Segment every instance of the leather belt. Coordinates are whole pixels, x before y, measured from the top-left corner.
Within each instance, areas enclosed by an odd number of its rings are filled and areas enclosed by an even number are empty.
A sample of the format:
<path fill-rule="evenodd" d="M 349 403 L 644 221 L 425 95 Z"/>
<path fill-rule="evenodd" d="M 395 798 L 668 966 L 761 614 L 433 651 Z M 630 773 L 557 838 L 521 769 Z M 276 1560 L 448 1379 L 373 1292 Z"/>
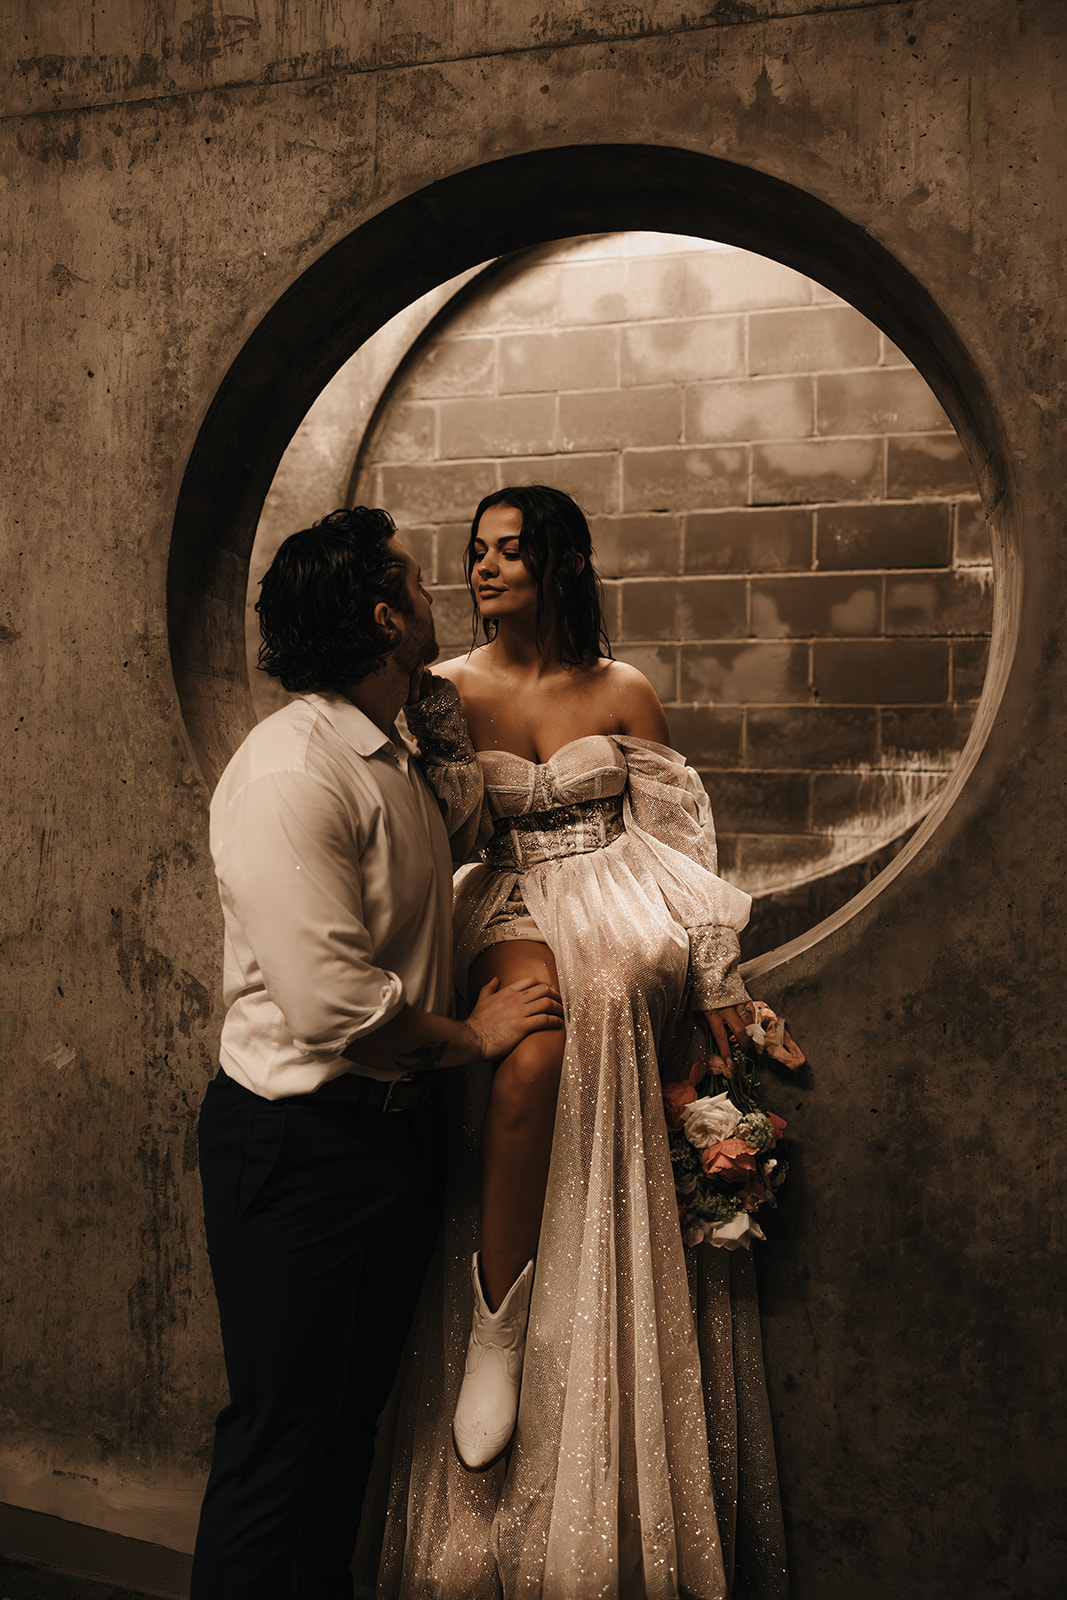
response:
<path fill-rule="evenodd" d="M 437 1084 L 437 1073 L 424 1073 L 415 1077 L 386 1080 L 375 1079 L 352 1072 L 328 1080 L 307 1098 L 357 1109 L 385 1113 L 411 1110 L 423 1103 Z"/>
<path fill-rule="evenodd" d="M 571 803 L 545 812 L 520 813 L 499 818 L 494 822 L 494 833 L 481 851 L 481 859 L 489 867 L 522 871 L 551 859 L 591 852 L 611 843 L 624 833 L 622 802 L 618 796 Z"/>

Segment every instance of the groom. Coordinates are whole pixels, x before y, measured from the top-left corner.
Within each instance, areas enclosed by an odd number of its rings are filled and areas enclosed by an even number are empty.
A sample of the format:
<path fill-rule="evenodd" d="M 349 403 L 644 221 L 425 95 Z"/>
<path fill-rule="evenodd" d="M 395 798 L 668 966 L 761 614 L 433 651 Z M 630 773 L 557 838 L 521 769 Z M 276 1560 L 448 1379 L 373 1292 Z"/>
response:
<path fill-rule="evenodd" d="M 193 1565 L 191 1600 L 351 1600 L 350 1564 L 379 1414 L 394 1379 L 436 1229 L 443 1186 L 438 1069 L 502 1057 L 533 1030 L 561 1026 L 559 996 L 542 984 L 488 985 L 465 1023 L 451 1018 L 451 860 L 441 811 L 394 719 L 437 651 L 429 594 L 384 510 L 340 510 L 285 541 L 261 584 L 261 662 L 298 697 L 251 732 L 226 768 L 211 804 L 211 841 L 225 926 L 222 1068 L 207 1090 L 200 1118 L 200 1159 L 207 1238 L 219 1309 L 230 1402 L 219 1415 Z"/>

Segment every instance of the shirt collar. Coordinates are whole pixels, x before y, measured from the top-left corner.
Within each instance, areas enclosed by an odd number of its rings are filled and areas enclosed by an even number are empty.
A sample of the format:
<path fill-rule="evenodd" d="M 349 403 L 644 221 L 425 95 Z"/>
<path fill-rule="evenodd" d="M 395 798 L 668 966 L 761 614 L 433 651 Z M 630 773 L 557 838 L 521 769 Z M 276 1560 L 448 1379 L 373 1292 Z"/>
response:
<path fill-rule="evenodd" d="M 409 751 L 398 729 L 395 737 L 382 731 L 370 718 L 342 694 L 335 691 L 322 691 L 304 694 L 300 697 L 308 702 L 355 752 L 365 758 L 384 751 L 387 755 L 405 765 Z"/>

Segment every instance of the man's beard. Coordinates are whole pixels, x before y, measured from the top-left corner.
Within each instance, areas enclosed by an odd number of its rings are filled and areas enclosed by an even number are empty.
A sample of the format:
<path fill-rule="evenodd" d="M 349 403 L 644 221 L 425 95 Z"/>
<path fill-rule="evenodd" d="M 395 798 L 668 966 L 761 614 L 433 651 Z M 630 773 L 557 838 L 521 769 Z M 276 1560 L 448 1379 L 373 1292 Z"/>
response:
<path fill-rule="evenodd" d="M 434 625 L 431 617 L 425 632 L 411 637 L 406 641 L 403 656 L 398 663 L 404 671 L 411 673 L 422 667 L 427 667 L 437 658 L 440 652 Z"/>

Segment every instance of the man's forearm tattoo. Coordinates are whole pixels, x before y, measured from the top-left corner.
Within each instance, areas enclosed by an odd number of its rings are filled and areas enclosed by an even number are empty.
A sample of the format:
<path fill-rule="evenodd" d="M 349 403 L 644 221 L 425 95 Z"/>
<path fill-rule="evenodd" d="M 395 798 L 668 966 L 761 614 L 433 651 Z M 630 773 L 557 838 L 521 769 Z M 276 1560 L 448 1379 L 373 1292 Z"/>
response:
<path fill-rule="evenodd" d="M 397 1056 L 397 1066 L 406 1071 L 426 1071 L 435 1067 L 444 1053 L 447 1046 L 445 1041 L 438 1043 L 429 1042 Z"/>

